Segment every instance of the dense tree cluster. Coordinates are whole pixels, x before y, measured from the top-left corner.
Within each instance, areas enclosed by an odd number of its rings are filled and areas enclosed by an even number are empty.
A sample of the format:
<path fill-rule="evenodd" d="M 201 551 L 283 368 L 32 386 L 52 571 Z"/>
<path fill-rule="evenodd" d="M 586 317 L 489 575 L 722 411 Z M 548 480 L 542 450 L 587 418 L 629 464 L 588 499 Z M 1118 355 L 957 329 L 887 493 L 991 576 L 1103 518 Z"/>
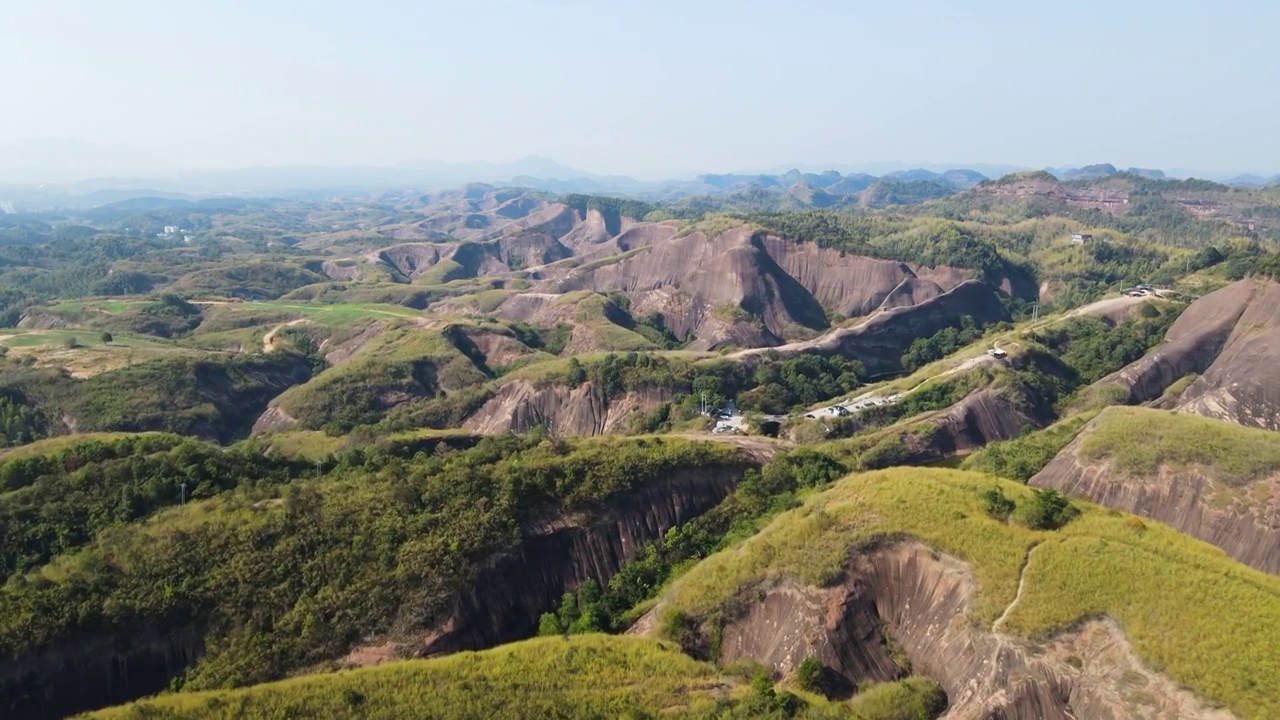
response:
<path fill-rule="evenodd" d="M 687 402 L 690 407 L 708 406 L 721 407 L 734 400 L 741 409 L 780 414 L 852 391 L 860 384 L 864 369 L 860 363 L 835 356 L 829 357 L 810 354 L 765 356 L 753 365 L 729 361 L 695 363 L 664 357 L 632 352 L 622 355 L 610 353 L 599 360 L 584 362 L 576 358 L 569 358 L 563 381 L 572 388 L 589 381 L 609 399 L 625 392 L 651 387 L 664 387 L 681 397 L 675 403 Z"/>
<path fill-rule="evenodd" d="M 962 316 L 960 327 L 947 327 L 931 336 L 914 341 L 903 356 L 901 362 L 904 370 L 910 372 L 930 363 L 941 359 L 976 341 L 982 337 L 983 331 L 978 328 L 970 316 Z"/>
<path fill-rule="evenodd" d="M 337 655 L 372 632 L 388 631 L 393 623 L 416 628 L 443 619 L 452 593 L 493 556 L 518 550 L 521 524 L 551 509 L 589 510 L 632 488 L 666 478 L 678 470 L 717 468 L 740 472 L 741 460 L 727 448 L 678 440 L 611 440 L 572 444 L 536 436 L 485 439 L 471 450 L 440 450 L 430 455 L 348 454 L 317 468 L 185 443 L 157 453 L 146 452 L 47 475 L 2 500 L 5 563 L 22 568 L 78 543 L 80 548 L 55 560 L 64 573 L 56 583 L 39 573 L 12 572 L 0 600 L 0 650 L 7 658 L 101 634 L 126 633 L 139 625 L 173 627 L 193 623 L 207 631 L 205 656 L 184 680 L 188 688 L 226 687 L 265 680 Z M 160 513 L 151 523 L 121 523 L 180 501 L 179 481 L 202 500 Z M 39 688 L 7 688 L 14 692 L 43 691 Z"/>
<path fill-rule="evenodd" d="M 1159 310 L 1154 305 L 1146 305 L 1137 317 L 1113 326 L 1104 319 L 1094 316 L 1078 317 L 1035 333 L 1035 340 L 1050 349 L 1060 361 L 1073 371 L 1072 384 L 1076 386 L 1089 384 L 1141 357 L 1151 347 L 1160 341 L 1178 314 L 1172 309 Z"/>

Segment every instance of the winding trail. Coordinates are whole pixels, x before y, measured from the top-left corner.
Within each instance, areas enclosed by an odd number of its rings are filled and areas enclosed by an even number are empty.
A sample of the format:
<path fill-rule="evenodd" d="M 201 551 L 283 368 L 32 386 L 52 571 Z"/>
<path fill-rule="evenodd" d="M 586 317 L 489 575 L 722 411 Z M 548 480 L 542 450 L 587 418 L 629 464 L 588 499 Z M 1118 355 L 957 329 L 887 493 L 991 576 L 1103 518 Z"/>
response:
<path fill-rule="evenodd" d="M 1039 542 L 1029 547 L 1025 557 L 1019 570 L 1019 580 L 1015 597 L 1005 609 L 1002 614 L 993 624 L 992 629 L 992 633 L 999 633 L 1000 629 L 1010 614 L 1019 603 L 1023 594 L 1026 576 L 1026 572 L 1031 562 L 1032 554 L 1037 547 L 1039 547 Z"/>
<path fill-rule="evenodd" d="M 277 334 L 283 329 L 309 322 L 308 318 L 302 318 L 279 324 L 271 329 L 263 338 L 263 353 L 270 353 L 274 350 L 274 346 L 273 342 Z"/>

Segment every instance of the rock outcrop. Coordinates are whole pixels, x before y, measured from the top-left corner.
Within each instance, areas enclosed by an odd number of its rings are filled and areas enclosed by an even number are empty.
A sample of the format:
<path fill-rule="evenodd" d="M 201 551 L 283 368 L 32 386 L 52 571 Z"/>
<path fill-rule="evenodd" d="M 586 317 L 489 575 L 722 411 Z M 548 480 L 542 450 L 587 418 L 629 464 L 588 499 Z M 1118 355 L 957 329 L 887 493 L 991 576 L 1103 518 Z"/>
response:
<path fill-rule="evenodd" d="M 1130 403 L 1143 403 L 1158 398 L 1168 386 L 1187 374 L 1205 372 L 1216 360 L 1247 309 L 1255 299 L 1259 286 L 1254 280 L 1238 282 L 1203 297 L 1186 308 L 1166 334 L 1165 341 L 1150 351 L 1142 358 L 1099 381 L 1099 385 L 1116 385 L 1124 389 Z"/>
<path fill-rule="evenodd" d="M 1079 718 L 1195 718 L 1201 720 L 1232 718 L 1232 714 L 1207 708 L 1168 679 L 1144 667 L 1113 623 L 1097 619 L 1049 641 L 1035 644 L 971 625 L 967 620 L 974 582 L 965 565 L 915 542 L 880 547 L 851 557 L 842 582 L 828 590 L 783 582 L 743 600 L 744 610 L 722 628 L 719 661 L 723 664 L 749 659 L 762 662 L 779 676 L 793 672 L 806 657 L 815 657 L 852 687 L 898 678 L 903 672 L 885 645 L 890 638 L 910 662 L 912 672 L 932 677 L 945 689 L 950 703 L 945 718 L 1072 720 Z"/>
<path fill-rule="evenodd" d="M 1280 363 L 1276 362 L 1276 349 L 1280 344 L 1280 283 L 1268 280 L 1242 280 L 1250 294 L 1250 298 L 1212 364 L 1188 387 L 1179 400 L 1177 410 L 1231 421 L 1243 425 L 1280 431 Z M 1233 296 L 1244 293 L 1244 289 L 1232 286 Z"/>
<path fill-rule="evenodd" d="M 697 337 L 693 348 L 705 350 L 750 341 L 754 344 L 778 344 L 780 338 L 827 328 L 827 311 L 846 317 L 861 317 L 882 308 L 917 304 L 951 289 L 971 277 L 972 272 L 948 267 L 929 268 L 843 253 L 811 243 L 799 243 L 741 226 L 709 237 L 699 230 L 677 238 L 672 227 L 637 223 L 609 243 L 601 243 L 596 232 L 590 241 L 573 247 L 607 247 L 616 252 L 644 250 L 610 263 L 591 263 L 548 280 L 537 288 L 539 292 L 557 294 L 581 290 L 600 292 L 619 291 L 628 295 L 635 313 L 661 313 L 667 326 L 680 338 Z M 758 325 L 753 333 L 726 319 L 740 314 Z"/>
<path fill-rule="evenodd" d="M 0 664 L 0 715 L 9 720 L 44 720 L 65 717 L 90 709 L 119 704 L 166 690 L 172 678 L 179 676 L 204 653 L 203 629 L 196 623 L 163 628 L 142 628 L 130 635 L 94 636 L 78 640 L 74 645 L 48 648 L 21 661 Z"/>
<path fill-rule="evenodd" d="M 250 435 L 256 436 L 267 433 L 287 430 L 295 427 L 298 423 L 297 419 L 291 416 L 281 408 L 273 405 L 269 407 L 259 415 L 252 426 Z"/>
<path fill-rule="evenodd" d="M 929 268 L 907 263 L 846 254 L 811 243 L 801 243 L 765 234 L 755 240 L 780 268 L 792 277 L 823 306 L 844 317 L 862 317 L 881 307 L 895 307 L 918 302 L 950 289 L 973 276 L 973 272 L 943 266 Z M 903 295 L 915 295 L 915 302 L 903 302 Z M 891 303 L 886 303 L 896 291 L 899 296 Z"/>
<path fill-rule="evenodd" d="M 1274 362 L 1274 348 L 1280 344 L 1280 283 L 1251 277 L 1228 286 L 1191 303 L 1166 334 L 1166 341 L 1132 364 L 1099 381 L 1098 385 L 1113 385 L 1122 388 L 1131 403 L 1145 403 L 1159 398 L 1162 392 L 1180 378 L 1194 373 L 1199 375 L 1172 405 L 1176 410 L 1229 421 L 1248 426 L 1280 430 L 1280 363 Z"/>
<path fill-rule="evenodd" d="M 985 388 L 969 395 L 959 402 L 921 423 L 932 428 L 925 433 L 910 435 L 906 441 L 912 464 L 926 464 L 977 450 L 991 443 L 1016 437 L 1027 428 L 1039 428 L 1042 423 L 1024 412 L 1007 392 Z"/>
<path fill-rule="evenodd" d="M 546 428 L 551 434 L 566 436 L 601 435 L 623 428 L 634 411 L 652 411 L 672 397 L 670 391 L 660 387 L 637 392 L 628 392 L 608 399 L 591 381 L 572 389 L 560 384 L 539 388 L 526 381 L 515 381 L 506 384 L 462 424 L 464 429 L 483 434 L 499 434 L 507 432 L 524 432 L 538 426 Z"/>

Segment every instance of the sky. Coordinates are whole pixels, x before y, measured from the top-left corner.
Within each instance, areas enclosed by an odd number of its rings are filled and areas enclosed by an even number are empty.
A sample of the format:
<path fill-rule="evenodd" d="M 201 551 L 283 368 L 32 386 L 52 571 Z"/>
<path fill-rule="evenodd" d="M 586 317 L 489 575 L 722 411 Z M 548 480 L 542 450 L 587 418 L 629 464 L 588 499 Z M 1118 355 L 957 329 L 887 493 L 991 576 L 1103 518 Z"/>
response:
<path fill-rule="evenodd" d="M 1078 0 L 1050 4 L 1020 0 L 785 0 L 643 0 L 636 2 L 533 0 L 308 0 L 40 0 L 9 0 L 0 5 L 0 164 L 82 165 L 80 172 L 279 166 L 389 165 L 423 160 L 503 162 L 534 154 L 597 173 L 653 178 L 699 171 L 745 171 L 793 165 L 836 167 L 876 161 L 1063 166 L 1089 164 L 1280 173 L 1280 54 L 1269 45 L 1280 22 L 1280 4 L 1271 0 Z"/>

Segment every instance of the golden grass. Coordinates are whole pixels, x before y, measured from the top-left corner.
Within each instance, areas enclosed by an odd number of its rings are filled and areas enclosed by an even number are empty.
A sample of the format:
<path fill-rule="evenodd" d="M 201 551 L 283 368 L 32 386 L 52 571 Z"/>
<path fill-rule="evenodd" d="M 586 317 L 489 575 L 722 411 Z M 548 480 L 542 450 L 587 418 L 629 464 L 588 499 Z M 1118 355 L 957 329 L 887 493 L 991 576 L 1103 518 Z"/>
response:
<path fill-rule="evenodd" d="M 988 626 L 1015 597 L 1021 564 L 1029 548 L 1036 546 L 1021 600 L 1002 627 L 1010 633 L 1041 638 L 1090 617 L 1109 616 L 1120 624 L 1140 657 L 1184 686 L 1246 718 L 1280 718 L 1280 645 L 1267 639 L 1280 637 L 1280 580 L 1231 561 L 1221 550 L 1152 522 L 1078 502 L 1083 515 L 1057 532 L 1038 532 L 992 520 L 983 511 L 978 494 L 994 485 L 1019 502 L 1031 495 L 1029 488 L 985 475 L 954 470 L 899 468 L 848 477 L 831 490 L 811 497 L 803 506 L 779 517 L 760 534 L 699 564 L 674 584 L 667 596 L 666 610 L 706 618 L 754 587 L 786 577 L 822 586 L 840 577 L 850 550 L 887 537 L 910 537 L 967 562 L 977 583 L 970 620 Z"/>
<path fill-rule="evenodd" d="M 1162 467 L 1178 470 L 1197 469 L 1236 488 L 1280 471 L 1280 434 L 1194 415 L 1137 407 L 1111 407 L 1102 412 L 1081 439 L 1080 454 L 1086 460 L 1107 460 L 1114 472 L 1136 477 L 1153 475 Z"/>
<path fill-rule="evenodd" d="M 381 720 L 408 718 L 517 720 L 551 718 L 636 718 L 745 717 L 742 706 L 751 700 L 751 689 L 739 678 L 726 677 L 712 665 L 693 660 L 672 645 L 641 638 L 595 635 L 533 639 L 478 653 L 467 652 L 435 660 L 398 662 L 370 668 L 297 678 L 241 690 L 169 695 L 83 716 L 103 720 L 161 717 L 178 720 L 307 718 Z M 844 706 L 806 695 L 810 708 L 824 711 L 823 718 L 855 718 Z"/>

